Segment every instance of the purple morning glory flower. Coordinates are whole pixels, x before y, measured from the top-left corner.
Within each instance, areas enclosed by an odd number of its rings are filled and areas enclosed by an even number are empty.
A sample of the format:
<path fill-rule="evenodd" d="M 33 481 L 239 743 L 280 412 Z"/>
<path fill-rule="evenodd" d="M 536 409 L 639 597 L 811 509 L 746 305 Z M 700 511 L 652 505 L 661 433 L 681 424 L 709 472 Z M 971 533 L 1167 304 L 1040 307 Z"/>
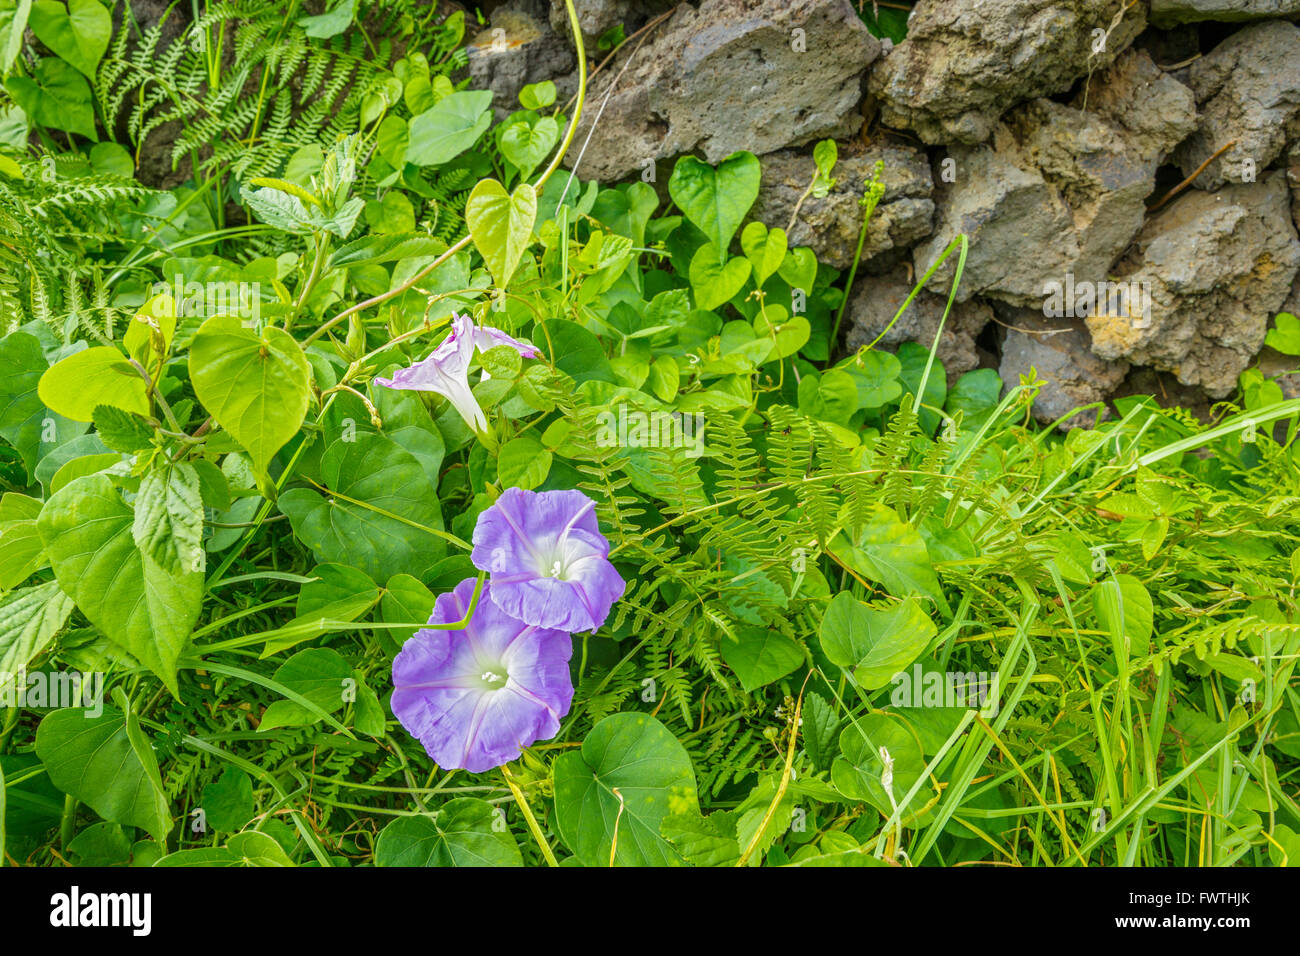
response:
<path fill-rule="evenodd" d="M 555 735 L 570 706 L 574 692 L 568 667 L 573 645 L 569 633 L 527 625 L 504 614 L 489 598 L 491 585 L 487 582 L 468 627 L 460 630 L 420 629 L 407 641 L 393 662 L 393 714 L 441 768 L 480 773 L 519 758 L 522 748 Z M 429 624 L 444 624 L 463 620 L 470 605 L 476 580 L 471 577 L 437 598 Z"/>
<path fill-rule="evenodd" d="M 538 350 L 530 344 L 519 341 L 495 328 L 475 326 L 470 317 L 454 314 L 450 332 L 427 358 L 407 368 L 397 370 L 391 378 L 375 377 L 374 383 L 389 388 L 435 392 L 447 399 L 475 432 L 486 430 L 487 421 L 471 390 L 468 378 L 469 367 L 475 350 L 484 351 L 499 345 L 513 347 L 522 357 L 533 358 L 539 355 Z"/>
<path fill-rule="evenodd" d="M 480 515 L 474 532 L 471 559 L 479 569 L 491 572 L 491 599 L 500 610 L 531 625 L 559 629 L 572 633 L 597 629 L 604 623 L 613 604 L 623 595 L 625 583 L 608 559 L 609 543 L 600 532 L 593 501 L 578 490 L 535 492 L 509 487 L 494 504 Z"/>

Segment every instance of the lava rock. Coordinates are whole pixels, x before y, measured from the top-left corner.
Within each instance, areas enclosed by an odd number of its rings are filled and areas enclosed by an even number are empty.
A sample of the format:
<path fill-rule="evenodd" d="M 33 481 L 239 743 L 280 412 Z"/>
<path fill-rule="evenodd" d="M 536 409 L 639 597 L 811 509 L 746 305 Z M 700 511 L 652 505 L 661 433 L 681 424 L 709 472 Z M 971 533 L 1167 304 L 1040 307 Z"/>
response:
<path fill-rule="evenodd" d="M 1189 79 L 1202 113 L 1196 132 L 1176 152 L 1175 159 L 1188 177 L 1227 143 L 1235 142 L 1222 156 L 1213 160 L 1194 182 L 1201 189 L 1215 189 L 1227 182 L 1254 182 L 1281 154 L 1288 140 L 1300 136 L 1300 27 L 1284 21 L 1271 21 L 1250 26 L 1232 35 L 1190 68 Z"/>
<path fill-rule="evenodd" d="M 1206 21 L 1243 21 L 1276 17 L 1300 15 L 1300 0 L 1151 0 L 1150 19 L 1155 26 L 1164 27 L 1182 23 Z"/>
<path fill-rule="evenodd" d="M 859 203 L 867 180 L 874 174 L 877 162 L 882 162 L 885 193 L 871 217 L 863 249 L 863 261 L 896 249 L 906 249 L 932 231 L 935 206 L 931 198 L 934 185 L 927 156 L 907 146 L 888 145 L 871 148 L 858 155 L 840 157 L 831 175 L 837 182 L 824 198 L 807 196 L 791 229 L 789 220 L 817 170 L 810 155 L 789 149 L 762 157 L 762 185 L 751 214 L 770 227 L 786 228 L 790 245 L 811 247 L 820 261 L 841 270 L 851 267 L 862 225 L 863 210 Z"/>
<path fill-rule="evenodd" d="M 527 84 L 554 80 L 562 103 L 576 88 L 576 59 L 566 40 L 552 29 L 547 19 L 537 15 L 533 4 L 520 0 L 493 10 L 489 26 L 480 32 L 467 47 L 468 67 L 474 89 L 490 89 L 493 93 L 493 104 L 499 119 L 520 108 L 518 94 Z"/>
<path fill-rule="evenodd" d="M 1067 92 L 1079 78 L 1110 65 L 1146 26 L 1145 4 L 1130 6 L 1126 0 L 919 0 L 909 19 L 908 37 L 877 64 L 870 78 L 870 90 L 880 103 L 882 121 L 888 126 L 913 130 L 924 142 L 977 144 L 989 139 L 1000 116 L 1021 101 Z"/>
<path fill-rule="evenodd" d="M 1032 412 L 1036 419 L 1044 423 L 1054 422 L 1080 407 L 1103 401 L 1125 378 L 1130 368 L 1126 361 L 1104 361 L 1089 350 L 1090 336 L 1082 320 L 1075 318 L 1048 318 L 1032 310 L 998 306 L 998 316 L 1007 327 L 998 374 L 1008 386 L 1031 374 L 1045 383 L 1035 397 Z M 1098 416 L 1096 409 L 1075 414 L 1060 424 L 1063 429 L 1095 426 Z"/>
<path fill-rule="evenodd" d="M 1113 68 L 1098 74 L 1072 106 L 1040 98 L 1015 109 L 996 127 L 990 145 L 953 147 L 936 167 L 936 225 L 932 237 L 913 251 L 916 271 L 925 273 L 959 233 L 968 235 L 969 252 L 958 295 L 963 299 L 979 293 L 1022 307 L 1042 304 L 1049 283 L 1102 282 L 1144 223 L 1146 198 L 1154 191 L 1156 173 L 1166 154 L 1195 127 L 1196 115 L 1191 92 L 1161 72 L 1143 51 L 1130 51 L 1117 60 Z M 933 292 L 950 284 L 956 263 L 952 258 L 935 274 Z"/>
<path fill-rule="evenodd" d="M 928 347 L 933 343 L 947 303 L 947 297 L 922 290 L 895 324 L 891 324 L 913 287 L 898 269 L 880 276 L 860 276 L 855 283 L 845 314 L 847 329 L 846 344 L 851 351 L 878 340 L 890 349 L 910 340 Z M 938 346 L 937 355 L 943 363 L 950 385 L 963 373 L 980 365 L 976 339 L 994 315 L 989 305 L 976 299 L 954 304 Z"/>
<path fill-rule="evenodd" d="M 1300 268 L 1300 242 L 1291 219 L 1290 198 L 1284 173 L 1270 173 L 1260 183 L 1226 186 L 1216 194 L 1190 189 L 1150 219 L 1137 238 L 1134 251 L 1117 269 L 1123 280 L 1141 287 L 1150 306 L 1149 314 L 1141 317 L 1099 313 L 1087 318 L 1094 352 L 1105 359 L 1122 359 L 1171 372 L 1185 385 L 1200 385 L 1214 398 L 1228 395 L 1263 344 L 1268 322 L 1287 298 Z"/>
<path fill-rule="evenodd" d="M 852 135 L 863 122 L 858 111 L 863 75 L 881 49 L 847 0 L 703 0 L 698 9 L 683 4 L 633 56 L 631 65 L 614 60 L 593 82 L 576 139 L 581 144 L 590 133 L 577 170 L 584 179 L 616 180 L 656 160 L 698 151 L 712 164 L 741 149 L 763 154 L 825 138 Z"/>

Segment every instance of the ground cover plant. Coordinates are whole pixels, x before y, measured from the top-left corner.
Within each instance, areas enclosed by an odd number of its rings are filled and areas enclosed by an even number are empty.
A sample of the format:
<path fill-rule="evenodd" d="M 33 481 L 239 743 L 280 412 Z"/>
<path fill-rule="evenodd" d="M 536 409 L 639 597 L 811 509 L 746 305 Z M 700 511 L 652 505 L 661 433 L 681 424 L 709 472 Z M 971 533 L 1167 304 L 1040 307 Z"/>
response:
<path fill-rule="evenodd" d="M 1300 699 L 1296 695 L 1300 403 L 1253 369 L 1208 423 L 1143 395 L 1123 399 L 1093 428 L 1040 427 L 1028 414 L 1038 380 L 1003 383 L 991 368 L 949 380 L 930 342 L 844 351 L 839 332 L 853 278 L 749 216 L 762 170 L 753 154 L 677 159 L 664 182 L 584 183 L 564 168 L 586 98 L 531 84 L 504 118 L 461 76 L 465 15 L 401 3 L 197 5 L 167 46 L 168 18 L 142 28 L 127 5 L 43 0 L 0 4 L 0 314 L 0 854 L 6 865 L 816 865 L 1286 865 L 1300 860 Z M 141 160 L 165 129 L 169 184 L 141 182 Z M 826 140 L 808 164 L 810 194 L 836 177 L 835 144 Z M 882 193 L 883 168 L 860 185 L 863 232 Z M 1280 315 L 1269 344 L 1300 354 L 1296 319 Z M 959 283 L 967 246 L 959 238 L 942 258 Z"/>

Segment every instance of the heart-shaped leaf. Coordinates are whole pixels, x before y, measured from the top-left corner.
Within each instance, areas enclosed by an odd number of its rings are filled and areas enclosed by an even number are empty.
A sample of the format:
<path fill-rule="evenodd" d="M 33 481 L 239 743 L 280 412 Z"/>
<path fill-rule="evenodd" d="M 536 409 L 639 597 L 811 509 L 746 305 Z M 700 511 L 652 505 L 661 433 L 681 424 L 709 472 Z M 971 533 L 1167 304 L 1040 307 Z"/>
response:
<path fill-rule="evenodd" d="M 840 735 L 841 756 L 834 760 L 831 773 L 832 782 L 839 791 L 852 800 L 865 800 L 886 816 L 891 815 L 895 804 L 902 804 L 904 797 L 920 778 L 925 766 L 922 750 L 914 734 L 901 719 L 882 713 L 866 715 L 850 723 Z M 891 792 L 887 795 L 882 780 L 885 770 L 881 748 L 887 750 L 892 766 Z M 910 805 L 913 809 L 924 802 L 926 792 L 923 787 Z"/>
<path fill-rule="evenodd" d="M 537 213 L 537 196 L 531 185 L 523 182 L 511 195 L 498 181 L 487 179 L 479 182 L 471 193 L 466 205 L 465 216 L 474 244 L 482 256 L 498 288 L 506 287 L 530 241 Z"/>
<path fill-rule="evenodd" d="M 91 140 L 97 140 L 93 100 L 89 83 L 73 66 L 57 58 L 47 57 L 39 60 L 31 77 L 12 75 L 5 80 L 6 89 L 31 120 L 37 125 L 79 134 Z"/>
<path fill-rule="evenodd" d="M 786 232 L 779 227 L 769 230 L 763 222 L 753 221 L 746 226 L 741 235 L 741 245 L 745 255 L 753 265 L 756 285 L 760 287 L 779 269 L 786 256 L 788 245 Z"/>
<path fill-rule="evenodd" d="M 137 726 L 133 734 L 130 721 L 117 708 L 105 707 L 101 715 L 93 717 L 78 708 L 59 709 L 45 716 L 37 730 L 36 751 L 55 786 L 86 804 L 107 820 L 144 829 L 160 842 L 164 842 L 171 825 L 167 798 L 161 786 L 156 760 L 149 743 Z"/>
<path fill-rule="evenodd" d="M 705 244 L 698 249 L 692 259 L 689 270 L 689 276 L 697 306 L 701 309 L 712 310 L 724 304 L 740 292 L 749 276 L 752 266 L 747 258 L 735 257 L 724 263 L 719 260 L 717 249 L 711 244 Z"/>
<path fill-rule="evenodd" d="M 509 831 L 497 828 L 497 816 L 490 804 L 478 798 L 461 797 L 450 800 L 441 806 L 435 817 L 419 816 L 400 817 L 385 827 L 376 841 L 375 862 L 377 866 L 404 867 L 518 867 L 524 864 L 517 845 Z"/>
<path fill-rule="evenodd" d="M 335 440 L 322 456 L 321 471 L 328 498 L 311 488 L 294 488 L 282 494 L 278 503 L 304 544 L 311 548 L 319 561 L 346 564 L 363 570 L 373 580 L 383 581 L 401 572 L 418 576 L 443 555 L 443 541 L 422 528 L 441 530 L 443 526 L 435 486 L 419 459 L 383 434 L 357 432 L 354 441 Z"/>
<path fill-rule="evenodd" d="M 799 289 L 807 293 L 812 291 L 817 273 L 817 261 L 815 253 L 807 247 L 798 247 L 788 250 L 778 270 L 780 277 L 793 289 Z"/>
<path fill-rule="evenodd" d="M 542 117 L 531 123 L 523 119 L 513 123 L 501 133 L 499 143 L 502 155 L 519 169 L 521 178 L 527 179 L 552 150 L 559 138 L 559 125 L 553 117 Z"/>
<path fill-rule="evenodd" d="M 566 752 L 556 759 L 553 772 L 557 827 L 563 840 L 585 866 L 609 866 L 612 849 L 615 864 L 627 866 L 675 865 L 681 861 L 674 850 L 660 835 L 660 824 L 668 813 L 698 812 L 695 777 L 689 755 L 675 736 L 652 716 L 633 713 L 617 713 L 599 722 L 585 738 L 580 752 Z"/>
<path fill-rule="evenodd" d="M 728 157 L 715 168 L 692 156 L 685 156 L 678 160 L 669 183 L 670 196 L 691 223 L 701 230 L 717 249 L 725 252 L 741 223 L 758 196 L 761 179 L 761 167 L 757 158 L 749 152 L 737 152 Z"/>
<path fill-rule="evenodd" d="M 47 47 L 90 79 L 94 79 L 97 66 L 108 48 L 112 30 L 112 19 L 108 11 L 99 0 L 68 0 L 67 5 L 57 0 L 39 0 L 32 7 L 29 23 L 33 32 Z"/>
<path fill-rule="evenodd" d="M 915 598 L 909 598 L 894 607 L 882 610 L 869 608 L 847 592 L 840 592 L 831 602 L 824 616 L 820 631 L 820 641 L 827 658 L 837 665 L 851 671 L 859 684 L 870 690 L 882 687 L 917 658 L 937 633 L 937 629 Z"/>
<path fill-rule="evenodd" d="M 740 676 L 743 689 L 748 692 L 771 683 L 795 670 L 805 659 L 804 651 L 793 639 L 773 629 L 747 626 L 735 629 L 735 639 L 724 637 L 721 644 L 722 659 Z"/>
<path fill-rule="evenodd" d="M 409 124 L 409 138 L 405 160 L 419 166 L 435 166 L 445 164 L 470 148 L 487 129 L 492 120 L 491 107 L 493 95 L 490 90 L 457 91 L 445 97 L 429 109 L 413 117 Z"/>
<path fill-rule="evenodd" d="M 809 341 L 811 330 L 808 320 L 802 315 L 791 316 L 782 306 L 769 305 L 754 319 L 753 328 L 758 337 L 771 339 L 774 343 L 773 350 L 768 360 L 775 360 L 793 355 Z"/>
<path fill-rule="evenodd" d="M 912 524 L 902 521 L 895 510 L 883 505 L 873 505 L 867 512 L 866 519 L 861 526 L 847 529 L 835 537 L 830 544 L 830 550 L 842 561 L 868 579 L 882 583 L 894 596 L 903 597 L 914 595 L 929 598 L 947 615 L 950 609 L 939 583 L 924 540 Z"/>
<path fill-rule="evenodd" d="M 14 332 L 0 339 L 0 367 L 6 371 L 0 378 L 0 436 L 18 450 L 28 474 L 32 474 L 37 460 L 43 453 L 85 431 L 86 425 L 66 418 L 49 409 L 38 393 L 40 379 L 49 367 L 38 339 L 24 332 Z"/>
<path fill-rule="evenodd" d="M 219 316 L 204 321 L 193 341 L 189 359 L 190 378 L 198 399 L 217 422 L 245 448 L 257 470 L 264 473 L 275 453 L 289 441 L 302 425 L 311 398 L 310 367 L 298 343 L 285 331 L 270 326 L 261 333 L 245 327 L 239 318 Z"/>

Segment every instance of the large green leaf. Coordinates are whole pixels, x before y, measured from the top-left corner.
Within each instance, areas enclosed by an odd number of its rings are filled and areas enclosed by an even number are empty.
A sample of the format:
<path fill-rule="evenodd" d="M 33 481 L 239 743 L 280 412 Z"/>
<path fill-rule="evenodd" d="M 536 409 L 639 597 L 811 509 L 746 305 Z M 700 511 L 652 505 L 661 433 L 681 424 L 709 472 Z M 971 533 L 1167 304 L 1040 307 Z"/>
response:
<path fill-rule="evenodd" d="M 38 0 L 31 10 L 30 25 L 33 32 L 41 42 L 91 80 L 95 78 L 96 67 L 108 48 L 112 30 L 112 19 L 108 11 L 99 0 L 68 0 L 67 5 L 56 0 Z"/>
<path fill-rule="evenodd" d="M 751 273 L 752 267 L 750 260 L 742 257 L 731 258 L 724 262 L 720 259 L 717 247 L 710 242 L 699 247 L 692 258 L 689 268 L 689 278 L 697 305 L 700 309 L 713 310 L 724 304 L 740 292 Z"/>
<path fill-rule="evenodd" d="M 348 564 L 363 570 L 372 580 L 385 581 L 397 574 L 406 573 L 418 576 L 444 554 L 443 540 L 423 529 L 444 529 L 435 486 L 419 460 L 383 434 L 357 432 L 354 441 L 334 440 L 322 457 L 322 476 L 329 498 L 310 488 L 295 488 L 281 495 L 278 503 L 301 540 L 312 549 L 319 561 Z"/>
<path fill-rule="evenodd" d="M 90 717 L 81 709 L 61 709 L 48 714 L 41 722 L 36 734 L 36 750 L 52 782 L 61 790 L 88 805 L 106 820 L 142 828 L 160 842 L 164 842 L 171 825 L 167 799 L 158 780 L 156 761 L 143 734 L 129 734 L 128 719 L 118 709 L 106 706 L 99 717 Z"/>
<path fill-rule="evenodd" d="M 217 316 L 204 322 L 193 340 L 189 360 L 190 377 L 195 393 L 208 412 L 247 450 L 256 468 L 264 472 L 275 454 L 302 426 L 311 397 L 309 364 L 295 339 L 280 329 L 269 327 L 261 334 L 244 326 L 239 318 Z"/>
<path fill-rule="evenodd" d="M 553 319 L 544 323 L 537 337 L 538 343 L 550 351 L 552 359 L 557 368 L 569 375 L 579 384 L 591 380 L 613 383 L 615 379 L 611 366 L 600 340 L 589 331 L 576 323 L 566 319 Z"/>
<path fill-rule="evenodd" d="M 14 74 L 5 79 L 5 87 L 15 101 L 36 125 L 78 134 L 97 141 L 92 95 L 88 80 L 68 63 L 54 57 L 46 57 L 39 60 L 31 77 Z"/>
<path fill-rule="evenodd" d="M 735 628 L 735 638 L 724 636 L 721 645 L 722 659 L 740 676 L 742 687 L 749 692 L 780 679 L 798 668 L 805 660 L 804 650 L 793 639 L 771 628 L 746 626 Z"/>
<path fill-rule="evenodd" d="M 148 556 L 163 570 L 174 573 L 186 566 L 192 571 L 203 570 L 201 541 L 204 515 L 198 474 L 193 465 L 185 463 L 169 463 L 148 472 L 142 480 L 134 504 L 133 538 L 140 551 Z"/>
<path fill-rule="evenodd" d="M 255 811 L 252 781 L 248 774 L 240 768 L 227 765 L 218 780 L 203 786 L 201 798 L 207 825 L 214 830 L 228 832 L 238 831 L 249 822 Z"/>
<path fill-rule="evenodd" d="M 532 122 L 521 120 L 513 123 L 500 134 L 500 148 L 503 156 L 519 169 L 521 178 L 527 179 L 546 157 L 558 141 L 560 132 L 558 124 L 553 117 L 543 116 Z"/>
<path fill-rule="evenodd" d="M 9 73 L 23 45 L 24 35 L 30 15 L 33 0 L 18 0 L 13 4 L 7 4 L 5 9 L 0 9 L 0 74 Z"/>
<path fill-rule="evenodd" d="M 753 221 L 748 224 L 742 232 L 741 243 L 745 255 L 753 267 L 756 285 L 760 287 L 779 269 L 785 258 L 788 246 L 787 236 L 784 229 L 777 227 L 770 230 L 763 222 Z"/>
<path fill-rule="evenodd" d="M 839 791 L 851 799 L 866 801 L 886 816 L 891 815 L 895 804 L 899 804 L 921 776 L 925 766 L 922 749 L 911 729 L 899 718 L 883 713 L 866 714 L 846 726 L 840 737 L 841 756 L 834 759 L 831 772 L 832 782 Z M 890 793 L 885 788 L 886 767 L 881 750 L 883 746 L 891 762 Z M 910 805 L 914 808 L 925 801 L 926 792 L 923 787 Z"/>
<path fill-rule="evenodd" d="M 409 125 L 409 141 L 406 152 L 406 161 L 419 166 L 433 166 L 445 164 L 470 148 L 487 129 L 491 121 L 491 106 L 493 95 L 491 91 L 476 90 L 456 92 L 445 97 L 429 109 L 413 117 Z"/>
<path fill-rule="evenodd" d="M 903 522 L 892 508 L 877 504 L 869 508 L 865 521 L 858 527 L 846 529 L 834 538 L 828 547 L 834 555 L 850 567 L 868 579 L 882 583 L 891 594 L 900 597 L 915 595 L 929 598 L 946 614 L 950 609 L 942 591 L 924 540 L 917 529 L 907 522 Z"/>
<path fill-rule="evenodd" d="M 902 671 L 918 657 L 937 633 L 935 624 L 923 611 L 917 598 L 909 598 L 894 607 L 882 610 L 868 608 L 847 592 L 840 592 L 831 602 L 822 621 L 820 639 L 824 651 L 832 663 L 852 671 L 855 679 L 867 689 L 877 689 L 890 682 L 893 675 Z"/>
<path fill-rule="evenodd" d="M 24 670 L 31 661 L 43 651 L 71 614 L 73 603 L 60 589 L 56 582 L 15 590 L 0 600 L 0 690 L 17 673 Z"/>
<path fill-rule="evenodd" d="M 715 168 L 692 156 L 685 156 L 678 160 L 669 183 L 669 194 L 688 220 L 701 230 L 720 253 L 725 255 L 733 236 L 758 196 L 761 178 L 761 167 L 757 158 L 749 152 L 738 152 L 729 156 Z"/>
<path fill-rule="evenodd" d="M 149 415 L 150 407 L 145 380 L 118 349 L 110 346 L 99 346 L 79 351 L 59 361 L 41 376 L 38 386 L 39 399 L 50 409 L 70 419 L 81 422 L 91 422 L 96 406 L 105 405 L 142 415 Z"/>
<path fill-rule="evenodd" d="M 523 865 L 519 849 L 510 831 L 500 824 L 492 806 L 483 800 L 475 798 L 455 798 L 443 804 L 435 817 L 409 816 L 397 818 L 380 833 L 375 845 L 375 864 L 382 867 L 518 867 Z"/>
<path fill-rule="evenodd" d="M 506 287 L 530 241 L 537 212 L 537 198 L 533 187 L 525 182 L 509 193 L 496 180 L 484 179 L 476 185 L 466 203 L 465 218 L 475 245 L 500 289 Z"/>
<path fill-rule="evenodd" d="M 352 668 L 337 651 L 327 648 L 309 648 L 294 655 L 275 671 L 274 680 L 300 695 L 327 714 L 342 709 L 345 701 L 346 682 L 352 680 Z M 310 725 L 321 719 L 319 715 L 296 701 L 287 699 L 275 701 L 266 709 L 258 726 L 259 732 L 266 732 L 277 727 Z"/>
<path fill-rule="evenodd" d="M 606 718 L 594 727 L 584 741 L 580 752 L 565 752 L 555 761 L 553 774 L 557 824 L 561 837 L 582 863 L 591 866 L 609 866 L 616 832 L 615 864 L 627 866 L 679 865 L 679 854 L 660 835 L 660 824 L 666 815 L 698 811 L 695 776 L 688 753 L 672 733 L 654 718 L 640 713 L 619 713 Z"/>
<path fill-rule="evenodd" d="M 49 410 L 38 394 L 38 383 L 49 367 L 38 339 L 28 333 L 16 331 L 0 339 L 0 368 L 4 368 L 4 375 L 0 375 L 0 436 L 18 450 L 28 474 L 32 474 L 41 452 L 82 433 L 87 427 Z"/>
<path fill-rule="evenodd" d="M 0 594 L 23 583 L 39 568 L 44 566 L 44 545 L 40 538 L 35 519 L 6 522 L 0 532 Z"/>
<path fill-rule="evenodd" d="M 128 651 L 153 672 L 176 694 L 176 663 L 200 614 L 204 576 L 185 567 L 176 573 L 166 572 L 137 548 L 132 533 L 134 514 L 107 476 L 97 475 L 76 479 L 47 500 L 37 524 L 59 584 L 91 622 L 111 640 Z"/>
<path fill-rule="evenodd" d="M 1127 574 L 1120 574 L 1097 584 L 1092 590 L 1094 606 L 1100 626 L 1110 634 L 1117 647 L 1122 646 L 1126 654 L 1145 654 L 1153 629 L 1153 605 L 1149 592 L 1139 579 Z"/>

